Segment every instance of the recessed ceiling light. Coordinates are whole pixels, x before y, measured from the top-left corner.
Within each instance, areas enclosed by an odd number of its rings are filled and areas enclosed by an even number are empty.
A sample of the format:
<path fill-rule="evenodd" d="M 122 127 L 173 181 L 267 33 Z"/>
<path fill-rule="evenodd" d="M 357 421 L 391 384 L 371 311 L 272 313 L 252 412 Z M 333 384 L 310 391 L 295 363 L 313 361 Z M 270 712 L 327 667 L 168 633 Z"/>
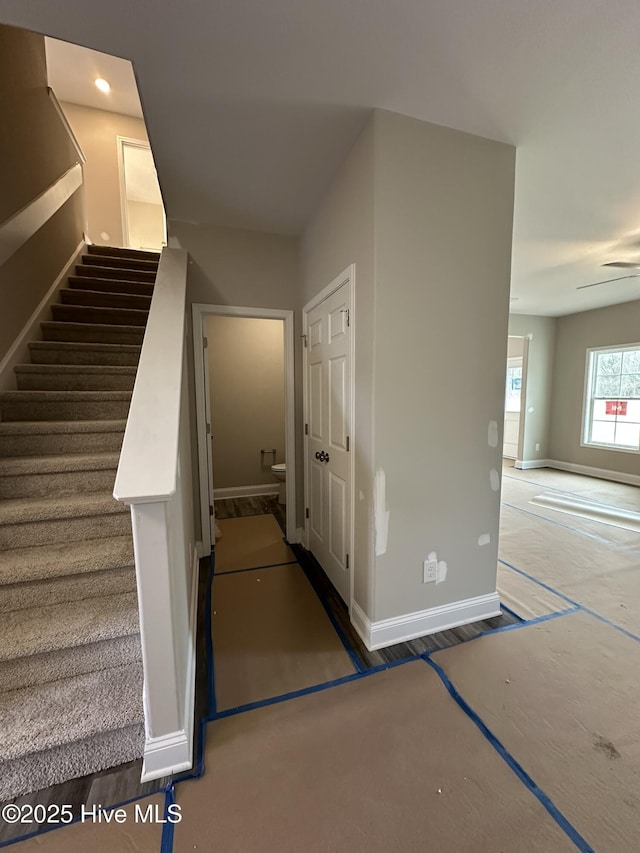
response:
<path fill-rule="evenodd" d="M 110 90 L 110 85 L 105 79 L 101 78 L 96 78 L 95 83 L 96 87 L 103 93 L 108 93 Z"/>

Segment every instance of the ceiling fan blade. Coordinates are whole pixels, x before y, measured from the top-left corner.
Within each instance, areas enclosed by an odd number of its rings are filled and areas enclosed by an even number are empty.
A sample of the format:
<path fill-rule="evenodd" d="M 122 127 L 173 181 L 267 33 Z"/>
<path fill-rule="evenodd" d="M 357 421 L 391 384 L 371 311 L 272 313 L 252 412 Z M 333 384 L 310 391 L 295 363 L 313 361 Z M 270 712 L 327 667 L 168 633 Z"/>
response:
<path fill-rule="evenodd" d="M 627 275 L 603 281 L 593 283 L 585 285 L 579 286 L 575 289 L 585 289 L 600 285 L 614 282 L 631 278 L 640 277 L 640 272 L 635 274 Z"/>

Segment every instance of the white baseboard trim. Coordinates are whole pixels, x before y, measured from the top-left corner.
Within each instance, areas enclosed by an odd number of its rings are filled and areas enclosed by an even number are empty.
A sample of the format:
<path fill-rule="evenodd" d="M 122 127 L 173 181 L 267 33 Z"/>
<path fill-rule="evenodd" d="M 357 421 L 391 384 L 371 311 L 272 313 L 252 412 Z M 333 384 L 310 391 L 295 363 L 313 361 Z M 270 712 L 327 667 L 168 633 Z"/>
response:
<path fill-rule="evenodd" d="M 279 493 L 279 483 L 273 484 L 261 484 L 250 486 L 243 486 L 214 489 L 214 501 L 221 499 L 269 495 L 275 495 Z"/>
<path fill-rule="evenodd" d="M 631 485 L 640 486 L 640 475 L 614 471 L 588 466 L 554 460 L 547 460 L 548 467 L 569 472 Z"/>
<path fill-rule="evenodd" d="M 304 528 L 296 528 L 295 537 L 293 541 L 289 540 L 291 544 L 302 544 L 304 539 Z"/>
<path fill-rule="evenodd" d="M 30 362 L 29 343 L 35 340 L 41 340 L 39 324 L 50 317 L 50 306 L 54 301 L 59 290 L 65 282 L 72 268 L 84 250 L 86 244 L 84 238 L 78 245 L 69 259 L 28 320 L 10 348 L 0 363 L 0 391 L 15 390 L 15 376 L 13 372 L 15 365 Z"/>
<path fill-rule="evenodd" d="M 190 639 L 186 671 L 184 710 L 184 728 L 158 737 L 146 737 L 141 778 L 142 783 L 191 769 L 193 761 L 196 665 L 197 620 L 199 577 L 199 561 L 197 547 L 193 550 L 192 572 L 192 585 L 190 607 Z"/>
<path fill-rule="evenodd" d="M 546 459 L 536 460 L 532 460 L 524 461 L 516 459 L 514 464 L 514 468 L 520 470 L 528 470 L 532 469 L 541 468 L 551 467 L 552 463 Z"/>
<path fill-rule="evenodd" d="M 473 622 L 482 620 L 500 615 L 500 601 L 498 592 L 455 602 L 421 611 L 411 613 L 372 623 L 356 602 L 352 602 L 351 617 L 355 628 L 369 651 L 371 651 Z"/>

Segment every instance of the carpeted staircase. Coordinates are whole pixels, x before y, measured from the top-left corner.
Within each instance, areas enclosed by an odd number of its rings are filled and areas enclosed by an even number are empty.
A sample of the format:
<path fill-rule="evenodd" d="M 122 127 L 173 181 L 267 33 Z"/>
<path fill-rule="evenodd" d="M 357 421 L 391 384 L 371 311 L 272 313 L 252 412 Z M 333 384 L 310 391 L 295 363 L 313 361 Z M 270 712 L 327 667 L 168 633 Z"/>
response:
<path fill-rule="evenodd" d="M 138 758 L 143 750 L 142 672 L 130 510 L 111 497 L 159 258 L 158 254 L 91 245 L 52 308 L 53 320 L 42 323 L 42 341 L 30 343 L 31 363 L 15 367 L 18 390 L 0 393 L 0 732 L 0 801 Z"/>

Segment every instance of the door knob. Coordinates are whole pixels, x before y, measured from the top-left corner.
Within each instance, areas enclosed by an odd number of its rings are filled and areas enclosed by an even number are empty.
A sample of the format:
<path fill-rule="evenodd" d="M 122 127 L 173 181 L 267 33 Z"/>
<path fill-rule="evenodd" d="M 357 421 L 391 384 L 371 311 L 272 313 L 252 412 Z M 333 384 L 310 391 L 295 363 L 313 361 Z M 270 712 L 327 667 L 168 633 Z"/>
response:
<path fill-rule="evenodd" d="M 320 452 L 316 452 L 315 454 L 315 458 L 318 460 L 322 461 L 323 454 Z"/>
<path fill-rule="evenodd" d="M 315 458 L 322 462 L 328 462 L 330 457 L 329 458 L 329 454 L 324 451 L 320 451 L 315 453 Z"/>

